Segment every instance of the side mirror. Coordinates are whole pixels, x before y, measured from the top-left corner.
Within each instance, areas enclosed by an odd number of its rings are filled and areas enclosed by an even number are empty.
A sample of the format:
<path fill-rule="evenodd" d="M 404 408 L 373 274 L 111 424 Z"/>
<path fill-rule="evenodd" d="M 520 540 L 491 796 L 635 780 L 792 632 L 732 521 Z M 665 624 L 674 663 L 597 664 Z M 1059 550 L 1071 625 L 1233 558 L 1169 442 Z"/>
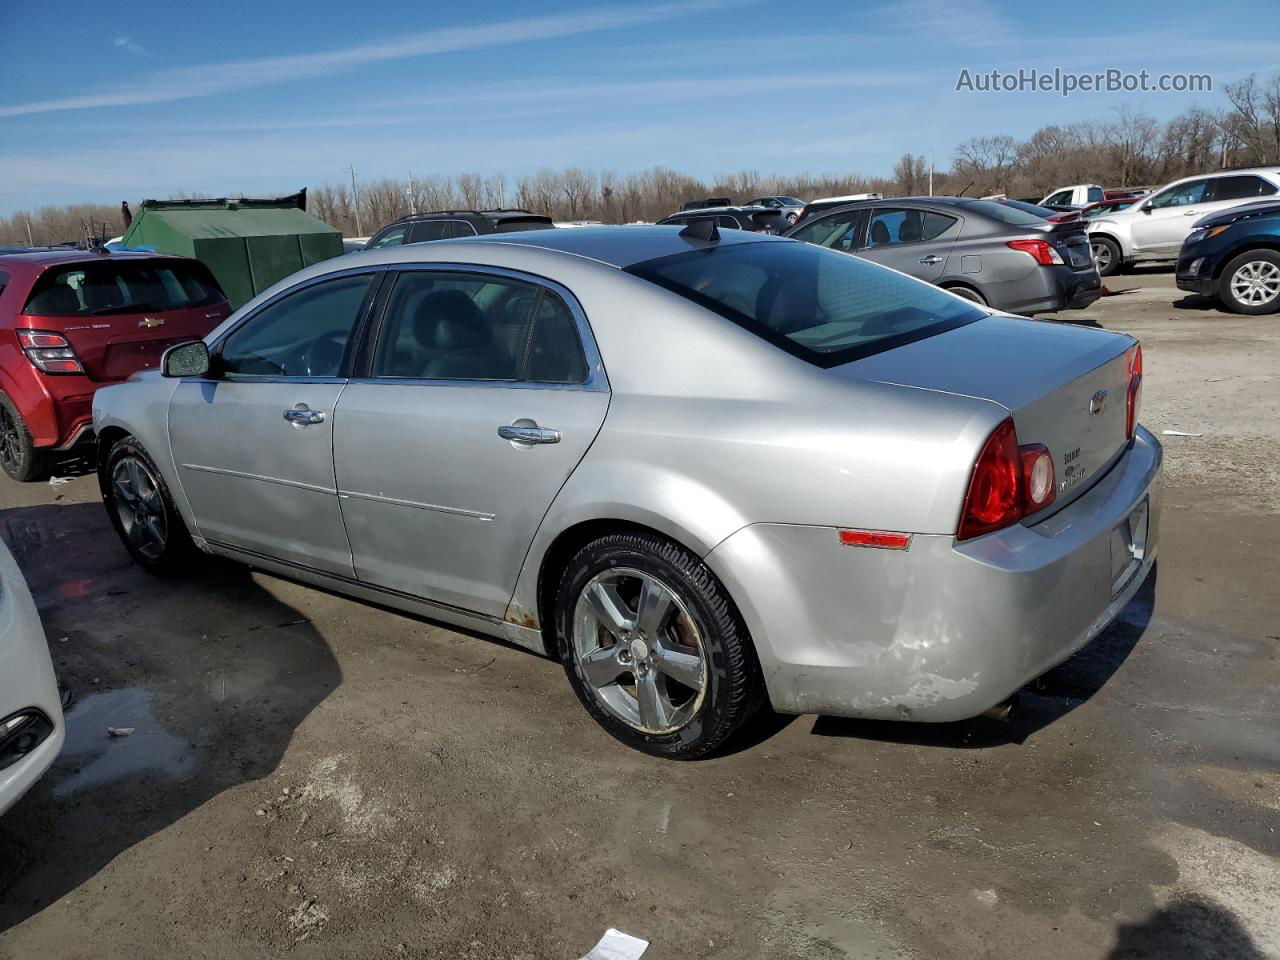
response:
<path fill-rule="evenodd" d="M 163 376 L 176 378 L 205 376 L 210 370 L 210 355 L 206 344 L 199 340 L 176 345 L 166 350 L 162 357 L 161 369 Z"/>
<path fill-rule="evenodd" d="M 1140 209 L 1143 214 L 1148 215 L 1152 214 L 1152 209 L 1150 205 L 1143 205 Z"/>

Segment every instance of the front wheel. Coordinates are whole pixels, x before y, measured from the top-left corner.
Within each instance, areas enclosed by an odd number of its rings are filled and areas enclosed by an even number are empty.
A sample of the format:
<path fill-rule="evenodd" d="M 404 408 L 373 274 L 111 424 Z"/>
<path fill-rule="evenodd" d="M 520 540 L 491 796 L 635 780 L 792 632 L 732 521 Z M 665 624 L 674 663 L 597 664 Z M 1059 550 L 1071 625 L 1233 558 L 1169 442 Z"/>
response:
<path fill-rule="evenodd" d="M 571 685 L 590 715 L 614 737 L 631 747 L 661 757 L 689 760 L 707 755 L 727 741 L 752 716 L 764 698 L 760 668 L 744 623 L 723 586 L 706 565 L 675 543 L 648 533 L 620 533 L 599 538 L 580 549 L 569 563 L 561 579 L 556 599 L 556 628 L 563 665 Z"/>
<path fill-rule="evenodd" d="M 1109 237 L 1099 236 L 1091 238 L 1091 247 L 1095 263 L 1101 276 L 1110 276 L 1120 272 L 1123 265 L 1123 256 L 1119 245 Z"/>
<path fill-rule="evenodd" d="M 100 470 L 99 480 L 110 521 L 136 563 L 153 573 L 168 575 L 185 571 L 197 557 L 197 551 L 157 467 L 142 446 L 132 437 L 125 437 L 113 444 Z"/>
<path fill-rule="evenodd" d="M 1280 308 L 1280 254 L 1269 250 L 1257 250 L 1244 253 L 1232 259 L 1224 268 L 1218 281 L 1219 299 L 1229 311 L 1246 315 L 1261 315 L 1274 312 Z"/>

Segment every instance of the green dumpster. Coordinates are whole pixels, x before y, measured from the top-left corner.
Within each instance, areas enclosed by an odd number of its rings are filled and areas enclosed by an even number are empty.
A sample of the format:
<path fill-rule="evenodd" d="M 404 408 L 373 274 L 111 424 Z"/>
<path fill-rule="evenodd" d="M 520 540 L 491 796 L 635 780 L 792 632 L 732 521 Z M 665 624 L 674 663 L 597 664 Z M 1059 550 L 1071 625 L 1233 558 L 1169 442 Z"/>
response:
<path fill-rule="evenodd" d="M 194 257 L 210 268 L 233 306 L 237 308 L 282 278 L 310 264 L 343 254 L 342 233 L 305 211 L 306 190 L 294 195 L 273 199 L 145 200 L 121 242 L 124 247 Z"/>

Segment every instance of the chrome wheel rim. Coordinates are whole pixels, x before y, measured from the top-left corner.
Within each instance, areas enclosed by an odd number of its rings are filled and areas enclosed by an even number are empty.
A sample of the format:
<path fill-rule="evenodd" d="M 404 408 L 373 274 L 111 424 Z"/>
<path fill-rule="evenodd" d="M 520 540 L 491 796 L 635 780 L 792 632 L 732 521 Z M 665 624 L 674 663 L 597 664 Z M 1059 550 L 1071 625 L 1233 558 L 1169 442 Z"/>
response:
<path fill-rule="evenodd" d="M 1110 249 L 1107 245 L 1099 243 L 1093 243 L 1091 248 L 1096 267 L 1101 271 L 1109 267 L 1112 258 Z"/>
<path fill-rule="evenodd" d="M 1230 288 L 1233 296 L 1238 302 L 1250 306 L 1259 306 L 1264 305 L 1280 297 L 1280 266 L 1265 260 L 1247 262 L 1236 270 L 1230 279 Z"/>
<path fill-rule="evenodd" d="M 112 473 L 112 488 L 116 509 L 126 540 L 142 555 L 148 559 L 156 559 L 163 553 L 167 540 L 167 522 L 163 500 L 158 481 L 146 465 L 135 457 L 123 457 L 115 466 Z"/>
<path fill-rule="evenodd" d="M 612 568 L 593 577 L 580 592 L 573 614 L 573 651 L 580 676 L 599 704 L 610 714 L 636 730 L 653 735 L 674 732 L 689 722 L 702 706 L 707 686 L 708 672 L 704 641 L 689 611 L 673 590 L 655 577 L 633 568 Z"/>

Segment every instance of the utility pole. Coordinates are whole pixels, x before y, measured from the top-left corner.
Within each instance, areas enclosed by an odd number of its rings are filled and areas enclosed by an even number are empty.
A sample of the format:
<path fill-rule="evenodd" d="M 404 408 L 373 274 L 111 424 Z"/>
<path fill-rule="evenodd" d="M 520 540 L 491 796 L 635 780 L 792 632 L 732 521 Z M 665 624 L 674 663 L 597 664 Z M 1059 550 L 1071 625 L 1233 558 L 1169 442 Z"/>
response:
<path fill-rule="evenodd" d="M 929 179 L 928 194 L 931 198 L 934 194 L 934 157 L 932 149 L 929 156 Z"/>
<path fill-rule="evenodd" d="M 32 247 L 36 246 L 33 241 L 31 226 L 29 217 L 24 217 L 28 241 L 28 245 Z"/>
<path fill-rule="evenodd" d="M 410 213 L 416 215 L 417 213 L 417 200 L 416 187 L 413 174 L 410 170 L 408 177 L 409 186 L 408 195 Z"/>
<path fill-rule="evenodd" d="M 364 236 L 360 218 L 359 205 L 359 201 L 353 164 L 349 166 L 352 189 L 352 205 L 356 223 L 356 228 L 357 236 Z"/>

